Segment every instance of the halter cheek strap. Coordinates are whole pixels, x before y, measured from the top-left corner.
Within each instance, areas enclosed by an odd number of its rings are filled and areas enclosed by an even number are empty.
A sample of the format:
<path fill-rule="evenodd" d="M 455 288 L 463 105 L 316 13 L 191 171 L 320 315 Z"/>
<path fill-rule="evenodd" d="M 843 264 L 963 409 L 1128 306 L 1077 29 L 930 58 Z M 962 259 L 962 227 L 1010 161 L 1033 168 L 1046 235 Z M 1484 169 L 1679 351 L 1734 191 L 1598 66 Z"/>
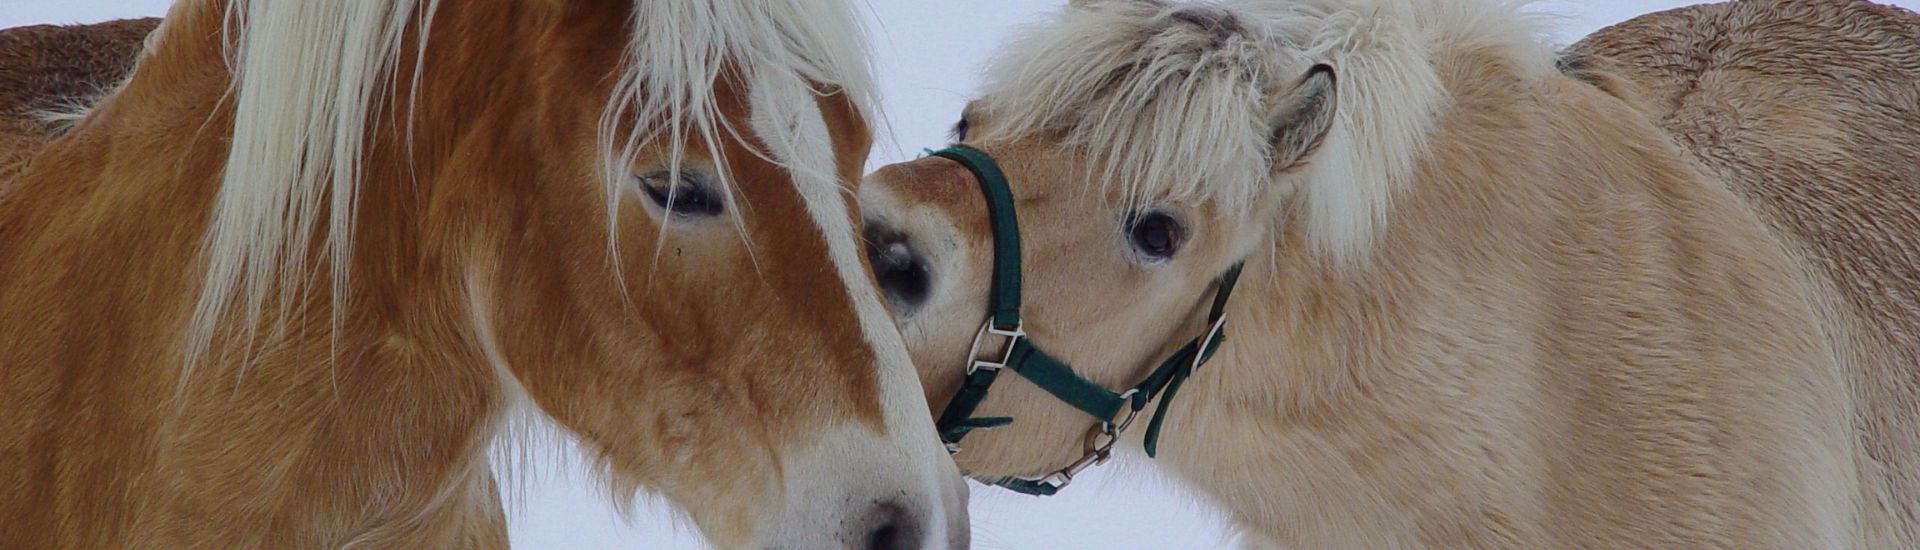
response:
<path fill-rule="evenodd" d="M 1115 393 L 1076 374 L 1071 367 L 1039 350 L 1026 335 L 1021 318 L 1021 278 L 1019 230 L 1011 192 L 1005 175 L 989 155 L 971 147 L 957 146 L 931 153 L 960 163 L 973 174 L 987 201 L 994 241 L 994 261 L 988 317 L 973 342 L 968 371 L 959 390 L 937 420 L 937 427 L 950 452 L 958 453 L 960 441 L 972 431 L 1009 425 L 1013 418 L 973 416 L 1002 370 L 1009 370 L 1098 421 L 1085 438 L 1086 454 L 1067 467 L 1039 479 L 1002 479 L 995 484 L 1015 491 L 1035 495 L 1053 495 L 1086 468 L 1106 462 L 1118 438 L 1156 397 L 1161 398 L 1145 437 L 1145 450 L 1150 457 L 1157 456 L 1157 445 L 1168 406 L 1188 377 L 1215 354 L 1225 337 L 1225 306 L 1242 269 L 1236 264 L 1216 281 L 1214 298 L 1207 319 L 1208 333 L 1192 340 L 1150 372 L 1142 382 L 1122 393 Z M 1001 340 L 996 358 L 980 360 L 983 344 L 990 339 Z"/>

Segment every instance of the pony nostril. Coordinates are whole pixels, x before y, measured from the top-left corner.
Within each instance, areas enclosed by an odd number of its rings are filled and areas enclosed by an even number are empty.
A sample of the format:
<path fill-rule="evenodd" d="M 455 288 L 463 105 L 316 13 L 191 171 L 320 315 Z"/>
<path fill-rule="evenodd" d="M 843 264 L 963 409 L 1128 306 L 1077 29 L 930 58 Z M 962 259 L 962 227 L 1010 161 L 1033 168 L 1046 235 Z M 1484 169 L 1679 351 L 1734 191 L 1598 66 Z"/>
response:
<path fill-rule="evenodd" d="M 911 515 L 898 505 L 888 504 L 882 506 L 879 512 L 879 523 L 869 532 L 867 546 L 868 550 L 890 550 L 917 549 L 921 548 L 921 530 Z"/>
<path fill-rule="evenodd" d="M 873 550 L 892 550 L 910 548 L 914 547 L 917 542 L 905 536 L 906 530 L 896 523 L 888 523 L 877 528 L 870 534 L 868 549 Z"/>
<path fill-rule="evenodd" d="M 897 312 L 921 305 L 926 299 L 930 289 L 930 271 L 926 262 L 919 256 L 903 234 L 875 224 L 868 224 L 864 231 L 867 244 L 868 258 L 877 282 L 890 303 Z"/>

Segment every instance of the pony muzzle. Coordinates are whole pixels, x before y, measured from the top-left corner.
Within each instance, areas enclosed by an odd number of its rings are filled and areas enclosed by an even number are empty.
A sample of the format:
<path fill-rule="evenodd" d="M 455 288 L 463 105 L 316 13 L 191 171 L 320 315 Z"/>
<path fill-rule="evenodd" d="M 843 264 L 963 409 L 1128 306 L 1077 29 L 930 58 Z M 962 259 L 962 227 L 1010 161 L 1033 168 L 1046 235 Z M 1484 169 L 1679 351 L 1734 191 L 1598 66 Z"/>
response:
<path fill-rule="evenodd" d="M 947 460 L 943 468 L 905 468 L 900 465 L 935 462 L 927 457 L 943 454 L 935 441 L 917 441 L 904 448 L 899 437 L 882 437 L 860 426 L 844 426 L 827 433 L 784 461 L 784 497 L 780 499 L 778 517 L 760 533 L 760 546 L 765 548 L 922 549 L 967 548 L 971 538 L 966 514 L 967 487 Z"/>

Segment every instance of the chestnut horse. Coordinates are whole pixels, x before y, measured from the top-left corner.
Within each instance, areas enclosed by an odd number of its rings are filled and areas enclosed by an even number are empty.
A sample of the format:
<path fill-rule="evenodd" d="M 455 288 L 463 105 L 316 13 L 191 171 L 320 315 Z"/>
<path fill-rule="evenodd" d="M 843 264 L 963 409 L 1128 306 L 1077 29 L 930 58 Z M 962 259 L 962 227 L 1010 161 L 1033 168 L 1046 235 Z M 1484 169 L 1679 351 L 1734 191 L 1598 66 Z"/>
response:
<path fill-rule="evenodd" d="M 988 69 L 986 87 L 955 128 L 960 147 L 877 171 L 861 190 L 872 257 L 963 472 L 1031 492 L 1054 491 L 1083 466 L 1101 461 L 1115 431 L 1127 447 L 1158 442 L 1156 465 L 1225 511 L 1255 548 L 1911 548 L 1920 543 L 1920 306 L 1920 137 L 1920 33 L 1908 14 L 1841 0 L 1757 0 L 1639 24 L 1585 47 L 1628 68 L 1614 75 L 1598 60 L 1562 73 L 1539 20 L 1507 0 L 1230 0 L 1202 3 L 1096 0 L 1070 7 L 1009 43 Z"/>
<path fill-rule="evenodd" d="M 724 547 L 919 548 L 966 544 L 964 487 L 934 437 L 907 353 L 860 258 L 850 189 L 867 157 L 872 86 L 853 8 L 819 0 L 635 0 L 427 1 L 181 0 L 142 51 L 132 74 L 67 130 L 5 143 L 16 174 L 0 181 L 0 495 L 0 539 L 9 547 L 501 547 L 507 543 L 492 451 L 515 443 L 517 418 L 558 425 L 596 457 L 616 498 L 653 490 L 685 510 L 711 542 Z"/>

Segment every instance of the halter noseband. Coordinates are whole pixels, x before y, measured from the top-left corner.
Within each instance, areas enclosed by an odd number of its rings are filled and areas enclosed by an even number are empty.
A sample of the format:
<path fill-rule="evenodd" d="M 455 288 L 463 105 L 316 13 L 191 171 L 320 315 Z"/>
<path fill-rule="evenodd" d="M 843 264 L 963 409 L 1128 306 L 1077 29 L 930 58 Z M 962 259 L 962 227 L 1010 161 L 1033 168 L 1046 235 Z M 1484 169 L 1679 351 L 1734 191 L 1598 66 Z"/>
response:
<path fill-rule="evenodd" d="M 1156 456 L 1158 439 L 1170 402 L 1187 378 L 1214 355 L 1225 337 L 1224 308 L 1242 269 L 1238 263 L 1219 278 L 1208 318 L 1208 332 L 1185 345 L 1148 374 L 1143 381 L 1123 393 L 1114 393 L 1074 373 L 1070 367 L 1040 351 L 1025 334 L 1021 318 L 1021 277 L 1019 229 L 1010 187 L 1003 172 L 989 155 L 971 147 L 955 146 L 931 154 L 961 163 L 973 174 L 987 200 L 994 242 L 994 259 L 989 316 L 974 339 L 965 381 L 937 420 L 937 428 L 950 453 L 960 452 L 959 442 L 973 430 L 1004 426 L 1013 422 L 1011 417 L 973 417 L 975 411 L 1002 370 L 1012 370 L 1063 402 L 1091 416 L 1099 422 L 1086 434 L 1086 454 L 1065 468 L 1037 479 L 1011 478 L 994 482 L 998 486 L 1029 495 L 1053 495 L 1072 481 L 1084 469 L 1107 462 L 1120 436 L 1155 397 L 1161 397 L 1145 436 L 1144 447 L 1150 457 Z M 979 360 L 983 342 L 991 336 L 1005 340 L 996 360 Z"/>

